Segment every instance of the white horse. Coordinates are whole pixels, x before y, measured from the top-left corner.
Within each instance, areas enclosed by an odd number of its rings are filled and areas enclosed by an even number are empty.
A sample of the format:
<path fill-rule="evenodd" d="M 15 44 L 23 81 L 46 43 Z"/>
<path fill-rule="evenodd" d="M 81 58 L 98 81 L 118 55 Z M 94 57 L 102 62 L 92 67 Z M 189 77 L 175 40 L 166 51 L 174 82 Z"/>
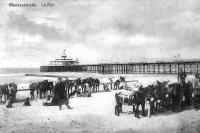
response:
<path fill-rule="evenodd" d="M 103 78 L 102 81 L 104 90 L 107 91 L 109 90 L 109 84 L 110 86 L 110 90 L 112 87 L 111 88 L 112 82 L 113 81 L 109 78 Z"/>

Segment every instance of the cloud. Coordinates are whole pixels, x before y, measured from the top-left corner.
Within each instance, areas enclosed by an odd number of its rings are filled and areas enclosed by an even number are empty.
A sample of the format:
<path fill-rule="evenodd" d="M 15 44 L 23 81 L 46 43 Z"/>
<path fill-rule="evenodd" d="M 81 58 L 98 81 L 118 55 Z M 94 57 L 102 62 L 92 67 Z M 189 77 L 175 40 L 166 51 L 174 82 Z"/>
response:
<path fill-rule="evenodd" d="M 129 61 L 130 58 L 134 60 L 145 58 L 170 58 L 179 53 L 186 58 L 200 57 L 198 53 L 199 48 L 198 44 L 200 40 L 199 34 L 200 34 L 200 15 L 200 2 L 197 0 L 181 0 L 183 1 L 175 0 L 164 1 L 150 0 L 126 0 L 122 1 L 118 0 L 88 0 L 84 1 L 64 0 L 60 0 L 55 2 L 57 6 L 51 9 L 37 8 L 12 8 L 8 7 L 9 1 L 0 2 L 0 13 L 2 14 L 0 22 L 0 59 L 3 60 L 3 65 L 8 66 L 10 62 L 18 64 L 18 66 L 29 66 L 41 64 L 48 64 L 51 59 L 59 57 L 63 49 L 66 49 L 73 58 L 79 57 L 81 63 L 95 63 L 101 60 Z"/>
<path fill-rule="evenodd" d="M 59 30 L 53 27 L 47 26 L 49 25 L 41 24 L 37 24 L 33 21 L 30 20 L 23 15 L 16 15 L 11 13 L 10 15 L 9 13 L 9 22 L 7 23 L 7 27 L 12 28 L 10 29 L 15 30 L 22 33 L 26 33 L 30 35 L 36 35 L 38 34 L 47 39 L 56 40 L 67 40 L 68 36 L 63 34 L 59 32 Z"/>

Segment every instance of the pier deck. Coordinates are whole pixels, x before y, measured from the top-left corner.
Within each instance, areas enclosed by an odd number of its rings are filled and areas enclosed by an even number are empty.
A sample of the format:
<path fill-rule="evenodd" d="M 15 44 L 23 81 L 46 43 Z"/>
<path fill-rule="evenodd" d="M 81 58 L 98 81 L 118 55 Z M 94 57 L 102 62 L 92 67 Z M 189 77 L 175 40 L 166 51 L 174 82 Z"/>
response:
<path fill-rule="evenodd" d="M 162 61 L 152 62 L 140 62 L 132 63 L 134 62 L 128 63 L 105 63 L 95 64 L 81 65 L 61 66 L 41 66 L 40 69 L 41 72 L 68 72 L 66 71 L 73 72 L 87 72 L 105 74 L 175 74 L 179 73 L 180 69 L 181 69 L 188 74 L 194 74 L 198 72 L 199 74 L 200 70 L 200 60 L 179 60 L 177 61 L 170 61 L 166 62 Z"/>

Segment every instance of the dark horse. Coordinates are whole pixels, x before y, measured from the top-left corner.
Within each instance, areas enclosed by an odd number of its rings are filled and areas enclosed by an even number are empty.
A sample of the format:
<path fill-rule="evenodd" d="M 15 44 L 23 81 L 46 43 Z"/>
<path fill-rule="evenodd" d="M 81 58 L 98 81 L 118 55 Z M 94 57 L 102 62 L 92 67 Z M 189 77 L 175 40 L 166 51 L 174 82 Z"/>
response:
<path fill-rule="evenodd" d="M 160 82 L 158 80 L 156 85 L 150 85 L 146 87 L 145 88 L 145 89 L 147 93 L 147 98 L 149 102 L 150 106 L 150 111 L 151 115 L 152 115 L 154 111 L 158 111 L 159 109 L 165 111 L 168 109 L 169 109 L 170 104 L 170 100 L 171 100 L 169 95 L 167 86 L 166 86 L 169 81 L 165 82 L 167 81 Z"/>
<path fill-rule="evenodd" d="M 82 84 L 83 84 L 82 88 L 83 90 L 86 89 L 86 84 L 88 83 L 90 88 L 91 88 L 93 92 L 98 92 L 99 91 L 99 87 L 100 83 L 99 79 L 97 78 L 88 77 L 88 78 L 82 80 Z"/>
<path fill-rule="evenodd" d="M 120 82 L 125 82 L 125 77 L 120 76 L 119 79 L 117 79 L 114 83 L 114 88 L 112 88 L 118 90 L 119 88 Z"/>
<path fill-rule="evenodd" d="M 182 106 L 186 105 L 186 106 L 191 104 L 192 100 L 191 101 L 192 97 L 191 90 L 192 85 L 189 83 L 186 84 L 186 83 L 182 85 L 179 83 L 174 83 L 169 85 L 170 90 L 170 94 L 172 101 L 172 110 L 175 111 L 176 111 L 177 107 L 179 110 L 181 107 Z M 183 98 L 184 96 L 184 100 Z"/>
<path fill-rule="evenodd" d="M 50 91 L 50 94 L 53 88 L 53 82 L 48 82 L 48 80 L 43 80 L 45 81 L 39 82 L 39 89 L 40 99 L 47 97 L 46 96 L 46 92 L 49 91 Z"/>
<path fill-rule="evenodd" d="M 174 83 L 169 85 L 170 91 L 170 96 L 172 100 L 172 110 L 175 111 L 176 109 L 181 107 L 181 101 L 182 103 L 181 94 L 183 93 L 181 87 L 180 83 Z"/>
<path fill-rule="evenodd" d="M 12 83 L 8 84 L 0 85 L 0 100 L 1 102 L 3 95 L 6 101 L 9 97 L 11 98 L 11 102 L 14 102 L 12 101 L 16 100 L 17 86 L 15 83 Z"/>
<path fill-rule="evenodd" d="M 133 95 L 128 95 L 128 96 L 123 94 L 122 92 L 118 93 L 115 94 L 116 103 L 115 110 L 115 115 L 120 115 L 118 114 L 122 113 L 122 105 L 125 104 L 123 105 L 133 106 L 133 112 L 135 113 L 135 117 L 139 118 L 139 107 L 141 104 L 142 110 L 142 115 L 145 116 L 145 101 L 146 95 L 144 90 L 140 89 L 140 91 L 137 91 L 132 94 Z"/>
<path fill-rule="evenodd" d="M 3 96 L 6 101 L 8 98 L 9 93 L 8 88 L 8 84 L 2 84 L 4 85 L 0 85 L 0 100 L 2 103 L 2 98 Z"/>
<path fill-rule="evenodd" d="M 35 82 L 37 83 L 31 83 L 29 86 L 30 91 L 31 99 L 34 99 L 35 98 L 34 93 L 36 89 L 37 92 L 37 98 L 39 93 L 38 90 L 39 92 L 39 83 Z"/>

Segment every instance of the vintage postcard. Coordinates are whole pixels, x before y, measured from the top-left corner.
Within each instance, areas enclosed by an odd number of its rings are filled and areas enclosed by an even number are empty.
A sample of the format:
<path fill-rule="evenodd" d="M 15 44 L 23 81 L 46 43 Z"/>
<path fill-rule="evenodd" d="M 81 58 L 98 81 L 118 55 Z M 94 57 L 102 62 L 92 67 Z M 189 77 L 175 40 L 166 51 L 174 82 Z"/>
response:
<path fill-rule="evenodd" d="M 0 0 L 0 13 L 1 17 L 0 22 L 0 133 L 183 133 L 199 133 L 200 131 L 200 54 L 199 55 L 200 47 L 199 43 L 200 39 L 200 0 Z"/>

